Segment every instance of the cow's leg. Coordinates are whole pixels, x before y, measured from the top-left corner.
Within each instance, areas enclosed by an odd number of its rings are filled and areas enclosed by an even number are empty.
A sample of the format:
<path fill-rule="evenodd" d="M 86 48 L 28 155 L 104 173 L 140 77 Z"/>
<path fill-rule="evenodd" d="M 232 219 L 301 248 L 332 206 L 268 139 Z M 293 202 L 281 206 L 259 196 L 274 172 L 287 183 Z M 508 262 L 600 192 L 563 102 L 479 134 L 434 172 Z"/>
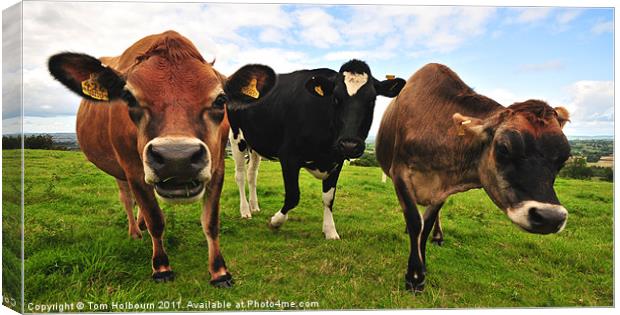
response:
<path fill-rule="evenodd" d="M 142 178 L 128 181 L 135 198 L 137 203 L 141 210 L 140 213 L 144 220 L 152 240 L 153 251 L 152 260 L 152 278 L 158 282 L 163 282 L 174 279 L 174 274 L 171 269 L 168 258 L 163 245 L 163 236 L 165 224 L 163 213 L 157 202 L 152 188 L 145 183 Z"/>
<path fill-rule="evenodd" d="M 404 214 L 405 219 L 410 240 L 410 253 L 408 263 L 408 269 L 405 276 L 406 288 L 415 292 L 419 292 L 424 289 L 426 272 L 420 247 L 424 223 L 422 217 L 417 209 L 410 178 L 410 170 L 404 167 L 392 171 L 392 177 L 397 195 Z"/>
<path fill-rule="evenodd" d="M 250 208 L 251 212 L 259 212 L 260 210 L 258 202 L 256 187 L 257 185 L 257 178 L 259 166 L 261 161 L 261 157 L 254 151 L 250 149 L 250 157 L 247 177 L 248 175 L 249 195 L 249 200 Z"/>
<path fill-rule="evenodd" d="M 240 204 L 240 213 L 242 218 L 252 218 L 249 205 L 246 197 L 245 188 L 246 175 L 245 160 L 245 150 L 240 150 L 239 145 L 240 141 L 235 140 L 232 131 L 231 131 L 229 135 L 229 139 L 231 144 L 231 148 L 233 159 L 235 163 L 235 178 L 238 188 L 239 192 Z"/>
<path fill-rule="evenodd" d="M 323 193 L 322 196 L 324 209 L 323 226 L 323 232 L 326 239 L 331 240 L 336 240 L 340 239 L 340 238 L 336 230 L 335 225 L 333 218 L 333 206 L 336 190 L 336 186 L 342 166 L 342 164 L 338 164 L 340 165 L 322 182 L 322 189 Z"/>
<path fill-rule="evenodd" d="M 220 223 L 219 220 L 219 203 L 223 186 L 224 170 L 224 164 L 222 159 L 222 163 L 215 171 L 210 181 L 203 205 L 203 211 L 201 217 L 201 223 L 208 245 L 208 253 L 209 271 L 211 278 L 210 283 L 217 287 L 231 287 L 233 283 L 232 277 L 227 269 L 222 255 L 220 251 L 219 238 Z"/>
<path fill-rule="evenodd" d="M 147 230 L 146 224 L 144 218 L 141 213 L 142 211 L 138 206 L 137 217 L 137 223 L 139 228 L 143 231 Z"/>
<path fill-rule="evenodd" d="M 300 167 L 296 160 L 294 160 L 287 158 L 281 158 L 280 161 L 283 175 L 285 192 L 285 197 L 284 204 L 280 211 L 276 212 L 269 221 L 269 227 L 276 229 L 286 222 L 288 216 L 287 215 L 288 211 L 297 206 L 300 198 L 299 182 L 299 177 Z"/>
<path fill-rule="evenodd" d="M 433 229 L 431 242 L 440 246 L 443 244 L 444 240 L 443 233 L 440 221 L 440 216 L 438 213 L 437 216 Z"/>
<path fill-rule="evenodd" d="M 434 226 L 437 221 L 440 209 L 443 205 L 443 202 L 433 205 L 429 205 L 425 211 L 424 216 L 424 226 L 422 236 L 420 241 L 420 245 L 423 261 L 426 267 L 426 257 L 425 253 L 427 240 L 430 233 Z"/>
<path fill-rule="evenodd" d="M 116 179 L 117 184 L 119 188 L 119 198 L 125 209 L 128 220 L 128 235 L 134 239 L 138 239 L 142 238 L 141 232 L 139 228 L 133 213 L 133 210 L 135 203 L 131 190 L 127 181 Z"/>

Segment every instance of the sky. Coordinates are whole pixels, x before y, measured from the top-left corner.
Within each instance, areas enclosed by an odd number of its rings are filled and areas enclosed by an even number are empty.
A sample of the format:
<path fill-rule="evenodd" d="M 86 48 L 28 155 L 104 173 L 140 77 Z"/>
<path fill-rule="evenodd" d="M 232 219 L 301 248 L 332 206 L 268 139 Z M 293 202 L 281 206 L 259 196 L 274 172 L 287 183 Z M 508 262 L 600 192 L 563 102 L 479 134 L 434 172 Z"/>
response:
<path fill-rule="evenodd" d="M 127 47 L 144 36 L 172 29 L 191 39 L 207 60 L 216 59 L 215 68 L 228 76 L 246 63 L 263 63 L 280 73 L 303 69 L 326 67 L 336 70 L 352 57 L 368 62 L 374 77 L 382 80 L 388 73 L 407 79 L 426 63 L 435 62 L 447 65 L 478 93 L 491 97 L 505 106 L 529 99 L 541 99 L 553 106 L 564 106 L 571 112 L 571 122 L 563 129 L 568 136 L 613 135 L 614 101 L 613 9 L 603 8 L 447 6 L 220 4 L 179 3 L 61 2 L 25 2 L 24 7 L 23 77 L 24 99 L 24 132 L 74 132 L 79 99 L 51 77 L 46 67 L 47 59 L 53 54 L 64 51 L 83 52 L 96 57 L 119 55 Z M 17 71 L 10 56 L 3 57 L 3 132 L 17 125 L 19 112 L 17 88 L 21 82 L 11 79 L 10 74 Z M 390 99 L 378 96 L 371 136 L 376 134 L 381 117 Z M 9 30 L 12 20 L 4 18 L 2 27 Z M 3 40 L 3 50 L 17 44 Z"/>

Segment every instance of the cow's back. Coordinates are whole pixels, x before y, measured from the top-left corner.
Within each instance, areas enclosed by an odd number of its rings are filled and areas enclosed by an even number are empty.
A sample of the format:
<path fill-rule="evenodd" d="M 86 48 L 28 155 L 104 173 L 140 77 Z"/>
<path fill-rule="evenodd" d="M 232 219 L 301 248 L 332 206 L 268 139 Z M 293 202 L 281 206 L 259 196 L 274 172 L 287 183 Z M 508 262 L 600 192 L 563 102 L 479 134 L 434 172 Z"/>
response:
<path fill-rule="evenodd" d="M 436 64 L 427 64 L 410 77 L 398 96 L 390 103 L 383 117 L 377 138 L 376 155 L 385 173 L 389 174 L 393 159 L 398 159 L 421 170 L 431 169 L 454 168 L 454 157 L 462 153 L 469 144 L 467 140 L 457 136 L 457 130 L 453 124 L 452 116 L 457 112 L 469 116 L 483 118 L 490 114 L 501 105 L 477 94 L 458 77 L 454 72 L 444 65 Z"/>

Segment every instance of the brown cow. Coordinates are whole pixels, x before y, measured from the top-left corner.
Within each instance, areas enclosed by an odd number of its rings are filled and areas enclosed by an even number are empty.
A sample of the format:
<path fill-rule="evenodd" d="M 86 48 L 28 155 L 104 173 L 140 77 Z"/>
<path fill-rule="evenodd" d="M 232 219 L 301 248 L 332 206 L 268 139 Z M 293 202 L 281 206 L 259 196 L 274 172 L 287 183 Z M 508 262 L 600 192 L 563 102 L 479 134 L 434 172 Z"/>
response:
<path fill-rule="evenodd" d="M 126 208 L 129 221 L 129 234 L 140 238 L 140 232 L 134 219 L 132 209 L 135 200 L 139 208 L 139 220 L 145 224 L 152 239 L 152 278 L 157 281 L 172 280 L 174 276 L 163 245 L 164 217 L 156 198 L 172 202 L 190 202 L 203 199 L 202 226 L 208 242 L 211 283 L 217 286 L 232 286 L 232 277 L 228 272 L 219 249 L 219 203 L 224 173 L 224 156 L 229 127 L 225 112 L 226 98 L 223 91 L 224 77 L 205 61 L 192 43 L 186 38 L 173 31 L 148 36 L 138 41 L 117 57 L 104 57 L 99 60 L 85 54 L 63 53 L 52 56 L 49 60 L 49 70 L 54 77 L 74 92 L 83 97 L 77 117 L 77 135 L 82 150 L 88 159 L 102 170 L 116 178 L 119 185 L 121 200 Z"/>
<path fill-rule="evenodd" d="M 505 107 L 486 97 L 476 93 L 445 65 L 428 64 L 415 73 L 408 81 L 398 97 L 391 102 L 383 117 L 377 137 L 376 154 L 384 172 L 391 177 L 404 215 L 410 240 L 410 253 L 407 272 L 405 277 L 407 290 L 422 291 L 425 283 L 425 244 L 443 203 L 450 195 L 476 188 L 483 188 L 492 200 L 517 225 L 528 232 L 544 234 L 561 232 L 566 223 L 567 211 L 559 202 L 553 187 L 555 177 L 570 154 L 570 147 L 561 129 L 568 120 L 568 112 L 563 108 L 552 108 L 543 101 L 531 100 Z M 416 207 L 417 203 L 428 207 L 422 217 Z"/>

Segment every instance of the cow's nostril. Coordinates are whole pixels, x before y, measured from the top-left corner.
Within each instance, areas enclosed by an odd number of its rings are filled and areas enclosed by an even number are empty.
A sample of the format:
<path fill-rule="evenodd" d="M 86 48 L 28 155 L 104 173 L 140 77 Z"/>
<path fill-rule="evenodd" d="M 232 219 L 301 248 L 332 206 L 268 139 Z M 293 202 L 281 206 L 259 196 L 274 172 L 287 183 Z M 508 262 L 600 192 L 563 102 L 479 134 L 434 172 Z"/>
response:
<path fill-rule="evenodd" d="M 543 224 L 545 220 L 543 216 L 539 213 L 539 209 L 535 207 L 531 207 L 528 211 L 528 214 L 530 222 L 536 224 Z"/>
<path fill-rule="evenodd" d="M 191 160 L 190 160 L 192 164 L 203 163 L 206 157 L 206 149 L 201 145 L 198 150 L 198 151 L 194 153 L 191 157 Z"/>
<path fill-rule="evenodd" d="M 147 156 L 151 162 L 153 162 L 159 164 L 164 164 L 165 160 L 163 156 L 154 149 L 152 145 L 150 145 L 147 150 Z"/>

